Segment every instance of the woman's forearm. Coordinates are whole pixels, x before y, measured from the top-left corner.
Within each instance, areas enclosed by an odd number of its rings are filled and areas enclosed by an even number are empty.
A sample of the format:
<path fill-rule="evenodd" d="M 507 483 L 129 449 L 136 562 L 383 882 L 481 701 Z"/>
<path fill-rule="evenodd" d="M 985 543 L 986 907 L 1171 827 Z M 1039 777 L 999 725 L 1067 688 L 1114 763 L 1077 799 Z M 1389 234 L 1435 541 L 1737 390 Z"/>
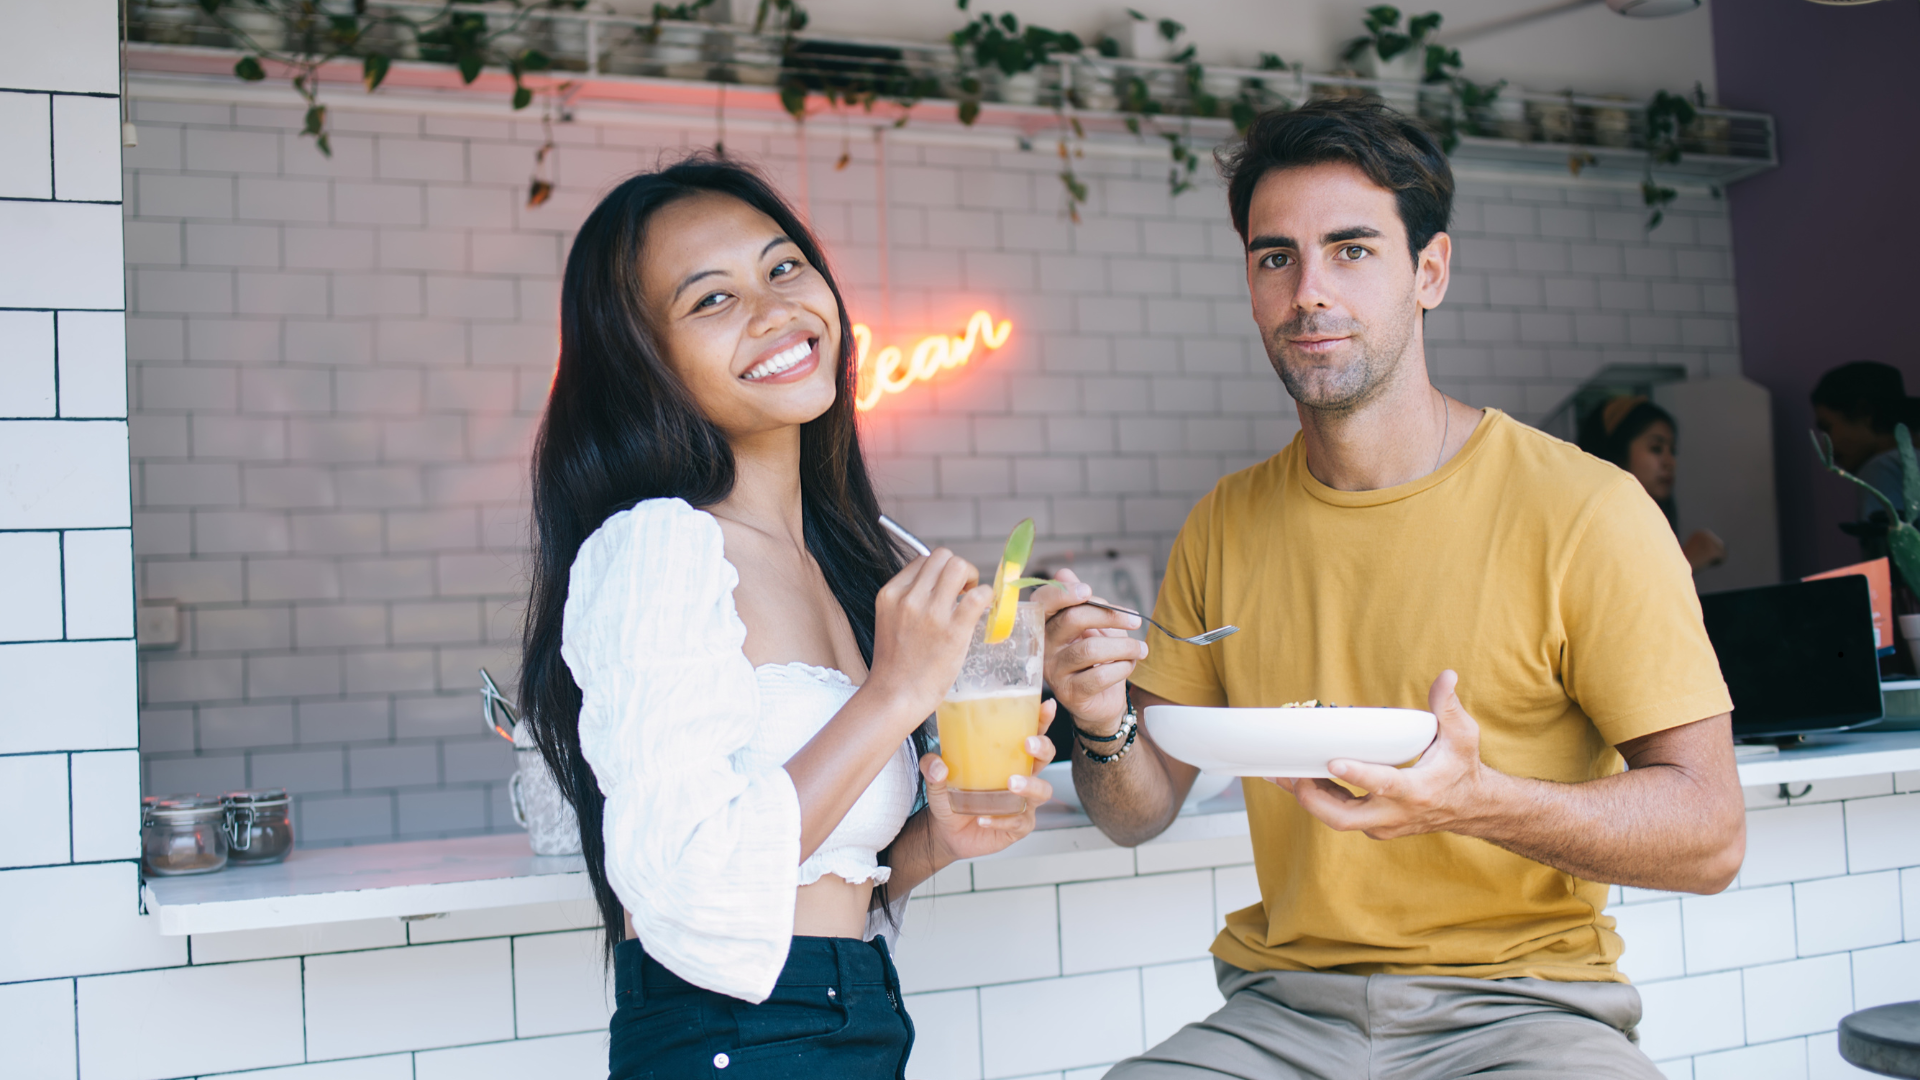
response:
<path fill-rule="evenodd" d="M 870 682 L 857 691 L 824 727 L 784 764 L 798 794 L 801 816 L 800 858 L 803 862 L 817 850 L 897 751 L 912 728 L 925 718 L 923 713 L 915 717 L 913 703 Z"/>

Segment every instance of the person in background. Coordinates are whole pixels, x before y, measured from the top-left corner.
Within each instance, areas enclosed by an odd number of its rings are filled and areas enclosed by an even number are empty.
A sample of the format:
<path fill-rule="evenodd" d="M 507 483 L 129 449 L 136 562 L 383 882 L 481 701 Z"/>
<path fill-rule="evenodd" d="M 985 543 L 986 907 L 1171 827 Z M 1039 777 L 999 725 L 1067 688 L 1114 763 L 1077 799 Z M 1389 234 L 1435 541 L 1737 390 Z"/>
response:
<path fill-rule="evenodd" d="M 1907 397 L 1901 372 L 1888 364 L 1859 360 L 1836 367 L 1823 375 L 1810 394 L 1817 428 L 1832 441 L 1835 463 L 1878 489 L 1904 512 L 1902 473 L 1894 435 L 1894 426 L 1908 419 L 1913 401 Z M 1870 493 L 1860 491 L 1858 519 L 1864 521 L 1886 510 Z"/>
<path fill-rule="evenodd" d="M 1653 499 L 1677 533 L 1677 517 L 1673 496 L 1677 466 L 1677 425 L 1671 414 L 1642 395 L 1618 396 L 1604 403 L 1596 412 L 1581 448 L 1631 473 Z M 1682 549 L 1693 572 L 1725 561 L 1726 544 L 1713 531 L 1696 529 L 1682 543 Z"/>

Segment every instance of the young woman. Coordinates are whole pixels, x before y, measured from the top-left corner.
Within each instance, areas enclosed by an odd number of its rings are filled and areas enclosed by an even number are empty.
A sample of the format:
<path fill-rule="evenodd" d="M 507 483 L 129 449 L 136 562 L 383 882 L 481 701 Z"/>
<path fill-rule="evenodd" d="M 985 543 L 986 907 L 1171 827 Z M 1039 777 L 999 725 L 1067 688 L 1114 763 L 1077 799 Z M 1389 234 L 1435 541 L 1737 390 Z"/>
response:
<path fill-rule="evenodd" d="M 1677 426 L 1671 414 L 1642 395 L 1618 396 L 1604 403 L 1592 419 L 1587 448 L 1596 455 L 1630 472 L 1657 503 L 1677 531 L 1677 513 L 1673 498 L 1677 468 Z M 1695 530 L 1682 544 L 1683 553 L 1695 572 L 1724 561 L 1726 552 L 1724 542 L 1710 530 Z"/>
<path fill-rule="evenodd" d="M 953 680 L 989 598 L 973 567 L 944 549 L 905 564 L 882 529 L 854 424 L 851 323 L 814 237 L 760 176 L 727 161 L 694 159 L 624 181 L 586 218 L 569 255 L 562 290 L 560 359 L 533 458 L 533 507 L 539 543 L 524 645 L 520 700 L 578 817 L 589 876 L 613 948 L 617 1009 L 611 1024 L 611 1077 L 902 1076 L 913 1034 L 882 930 L 896 924 L 909 890 L 951 861 L 999 850 L 1028 833 L 1051 788 L 1037 777 L 1015 779 L 1029 804 L 1021 816 L 961 819 L 948 811 L 939 757 L 916 754 L 918 730 Z M 1037 734 L 1027 749 L 1043 764 L 1054 749 Z"/>

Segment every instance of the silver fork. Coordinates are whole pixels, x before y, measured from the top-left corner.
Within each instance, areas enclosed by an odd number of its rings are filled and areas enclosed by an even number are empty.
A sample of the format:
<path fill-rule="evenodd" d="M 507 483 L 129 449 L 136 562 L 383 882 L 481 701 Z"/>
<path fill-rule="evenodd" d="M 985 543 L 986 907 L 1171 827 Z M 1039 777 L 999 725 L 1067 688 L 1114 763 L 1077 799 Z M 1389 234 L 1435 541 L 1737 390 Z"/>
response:
<path fill-rule="evenodd" d="M 1193 645 L 1209 645 L 1239 631 L 1238 626 L 1228 625 L 1207 631 L 1191 637 L 1186 637 L 1175 634 L 1157 621 L 1139 612 L 1088 599 L 1082 603 L 1117 613 L 1130 615 L 1140 618 L 1174 640 Z M 923 557 L 931 553 L 929 548 L 913 534 L 885 515 L 880 515 L 879 523 Z"/>
<path fill-rule="evenodd" d="M 1153 619 L 1139 612 L 1087 599 L 1081 603 L 1117 613 L 1131 615 L 1140 618 L 1174 640 L 1193 645 L 1208 645 L 1238 632 L 1239 628 L 1233 625 L 1228 625 L 1201 633 L 1191 637 L 1185 637 L 1175 634 Z"/>

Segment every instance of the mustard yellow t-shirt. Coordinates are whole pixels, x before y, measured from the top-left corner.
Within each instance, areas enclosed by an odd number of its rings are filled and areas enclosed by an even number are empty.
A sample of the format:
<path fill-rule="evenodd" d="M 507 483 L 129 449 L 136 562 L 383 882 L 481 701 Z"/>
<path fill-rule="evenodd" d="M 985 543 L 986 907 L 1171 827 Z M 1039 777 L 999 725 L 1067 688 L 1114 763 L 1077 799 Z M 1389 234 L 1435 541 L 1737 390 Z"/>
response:
<path fill-rule="evenodd" d="M 1684 558 L 1661 511 L 1629 474 L 1490 409 L 1462 450 L 1439 471 L 1406 485 L 1361 493 L 1330 489 L 1307 472 L 1301 438 L 1270 460 L 1224 478 L 1191 512 L 1173 547 L 1155 616 L 1182 634 L 1230 623 L 1243 630 L 1208 648 L 1157 643 L 1131 679 L 1136 686 L 1177 704 L 1271 706 L 1312 698 L 1344 705 L 1426 708 L 1428 687 L 1444 668 L 1458 671 L 1461 703 L 1480 725 L 1484 763 L 1508 774 L 1568 783 L 1604 777 L 1625 768 L 1613 745 L 1732 709 Z M 1239 968 L 1625 982 L 1614 966 L 1624 947 L 1604 909 L 1607 889 L 1476 839 L 1445 832 L 1380 842 L 1320 824 L 1279 787 L 1250 779 L 1245 788 L 1262 903 L 1230 914 L 1211 951 Z"/>

